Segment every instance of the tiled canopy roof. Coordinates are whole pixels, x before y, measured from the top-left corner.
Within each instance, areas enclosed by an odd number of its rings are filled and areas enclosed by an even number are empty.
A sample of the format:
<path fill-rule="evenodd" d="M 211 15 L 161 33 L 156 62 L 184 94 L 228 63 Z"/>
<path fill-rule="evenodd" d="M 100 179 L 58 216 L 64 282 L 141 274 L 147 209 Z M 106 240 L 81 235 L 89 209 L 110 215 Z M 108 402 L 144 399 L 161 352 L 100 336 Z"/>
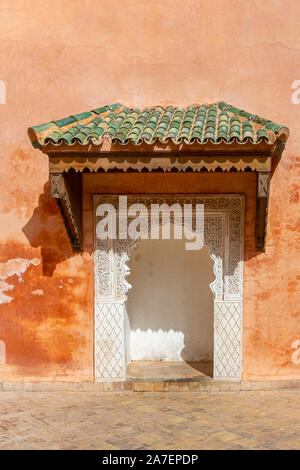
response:
<path fill-rule="evenodd" d="M 70 145 L 77 143 L 84 145 L 90 144 L 99 145 L 106 139 L 112 143 L 139 145 L 144 142 L 150 145 L 158 141 L 162 143 L 172 142 L 178 145 L 182 143 L 189 144 L 196 142 L 203 144 L 210 142 L 216 144 L 223 142 L 229 144 L 236 142 L 242 144 L 248 142 L 257 144 L 263 141 L 269 144 L 274 144 L 278 137 L 283 135 L 285 141 L 288 136 L 288 129 L 271 121 L 249 113 L 222 102 L 213 104 L 191 105 L 185 108 L 176 108 L 172 106 L 140 109 L 131 109 L 119 104 L 110 105 L 63 119 L 29 128 L 28 132 L 34 147 L 41 147 L 50 143 L 57 146 L 63 143 Z"/>

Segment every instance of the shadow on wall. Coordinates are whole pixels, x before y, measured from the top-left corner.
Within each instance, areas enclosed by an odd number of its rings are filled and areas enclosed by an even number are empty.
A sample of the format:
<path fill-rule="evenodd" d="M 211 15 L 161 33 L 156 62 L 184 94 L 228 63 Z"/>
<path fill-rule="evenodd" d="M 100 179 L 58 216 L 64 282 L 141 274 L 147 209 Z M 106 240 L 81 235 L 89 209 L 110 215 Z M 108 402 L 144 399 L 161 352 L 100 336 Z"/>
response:
<path fill-rule="evenodd" d="M 205 245 L 200 251 L 185 251 L 185 240 L 142 240 L 132 249 L 129 264 L 131 272 L 128 282 L 134 287 L 128 292 L 126 307 L 130 325 L 130 360 L 177 361 L 196 362 L 213 360 L 213 293 L 208 285 L 216 279 L 213 270 L 213 261 L 209 254 L 209 249 Z"/>
<path fill-rule="evenodd" d="M 44 192 L 40 195 L 38 205 L 35 209 L 31 217 L 22 229 L 31 246 L 35 248 L 40 247 L 43 266 L 43 276 L 52 276 L 57 264 L 74 256 L 65 228 L 62 221 L 56 201 L 50 197 L 50 184 L 48 181 L 44 186 Z"/>
<path fill-rule="evenodd" d="M 34 263 L 32 249 L 18 242 L 4 247 L 2 252 L 14 254 L 7 263 L 1 263 L 3 271 L 8 276 L 2 279 L 2 291 L 7 294 L 3 287 L 8 286 L 7 299 L 0 306 L 0 365 L 13 366 L 12 373 L 16 376 L 58 376 L 73 373 L 92 376 L 92 345 L 88 333 L 92 320 L 90 313 L 90 268 L 88 263 L 76 262 L 72 273 L 63 270 L 58 274 L 53 272 L 57 265 L 74 257 L 56 202 L 50 195 L 50 185 L 46 182 L 43 193 L 39 197 L 38 205 L 22 229 L 32 248 L 40 248 L 42 263 Z M 21 264 L 19 272 L 14 264 L 12 269 L 4 266 L 14 260 L 17 267 Z M 22 261 L 26 268 L 22 272 Z"/>

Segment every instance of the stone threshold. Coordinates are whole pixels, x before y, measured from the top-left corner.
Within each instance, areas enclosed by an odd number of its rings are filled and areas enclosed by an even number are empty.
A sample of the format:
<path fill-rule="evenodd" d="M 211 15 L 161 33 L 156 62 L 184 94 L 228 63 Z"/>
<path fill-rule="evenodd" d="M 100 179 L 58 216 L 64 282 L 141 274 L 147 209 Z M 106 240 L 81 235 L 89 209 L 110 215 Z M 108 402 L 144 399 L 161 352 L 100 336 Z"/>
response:
<path fill-rule="evenodd" d="M 153 381 L 142 381 L 138 380 L 134 381 L 114 382 L 23 382 L 19 381 L 13 382 L 6 381 L 0 382 L 0 392 L 14 391 L 37 392 L 200 392 L 209 393 L 247 391 L 268 391 L 300 389 L 300 380 L 250 381 L 235 382 L 225 381 L 216 381 L 212 379 L 203 381 L 196 380 L 178 381 L 167 380 Z"/>

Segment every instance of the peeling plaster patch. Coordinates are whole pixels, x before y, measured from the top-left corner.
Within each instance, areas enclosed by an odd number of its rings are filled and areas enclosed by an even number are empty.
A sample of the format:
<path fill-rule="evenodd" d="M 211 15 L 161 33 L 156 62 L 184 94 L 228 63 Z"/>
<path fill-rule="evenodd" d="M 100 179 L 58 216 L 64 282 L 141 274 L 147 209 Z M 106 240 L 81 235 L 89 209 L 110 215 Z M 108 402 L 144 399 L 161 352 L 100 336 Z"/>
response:
<path fill-rule="evenodd" d="M 4 341 L 2 340 L 0 340 L 0 365 L 2 365 L 6 363 L 6 346 Z"/>
<path fill-rule="evenodd" d="M 31 295 L 36 295 L 40 296 L 44 294 L 44 291 L 41 289 L 37 289 L 31 292 L 33 294 Z"/>
<path fill-rule="evenodd" d="M 35 266 L 37 266 L 40 264 L 40 260 L 38 258 L 34 258 L 30 260 L 26 259 L 17 258 L 15 259 L 11 259 L 4 263 L 0 263 L 0 279 L 4 280 L 11 276 L 16 275 L 18 276 L 20 281 L 22 278 L 22 276 L 31 264 Z"/>
<path fill-rule="evenodd" d="M 4 294 L 3 292 L 14 289 L 14 285 L 11 285 L 3 281 L 0 281 L 0 304 L 10 303 L 13 298 L 9 296 Z"/>
<path fill-rule="evenodd" d="M 15 286 L 5 282 L 6 279 L 15 275 L 18 277 L 20 282 L 24 281 L 22 277 L 31 264 L 37 267 L 40 263 L 40 261 L 37 257 L 30 260 L 26 259 L 17 258 L 15 259 L 11 259 L 4 263 L 0 263 L 0 304 L 9 303 L 14 299 L 2 293 L 8 290 L 12 290 Z"/>

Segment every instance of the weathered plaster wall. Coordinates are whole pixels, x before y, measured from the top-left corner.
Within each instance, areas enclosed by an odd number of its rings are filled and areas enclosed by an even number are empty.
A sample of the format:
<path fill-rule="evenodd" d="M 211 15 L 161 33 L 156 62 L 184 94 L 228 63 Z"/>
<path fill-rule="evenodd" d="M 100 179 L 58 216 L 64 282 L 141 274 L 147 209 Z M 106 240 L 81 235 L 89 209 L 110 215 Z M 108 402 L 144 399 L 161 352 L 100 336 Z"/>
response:
<path fill-rule="evenodd" d="M 75 256 L 71 251 L 55 203 L 49 197 L 47 158 L 31 147 L 26 132 L 27 127 L 113 102 L 136 106 L 159 104 L 185 105 L 190 103 L 223 100 L 288 126 L 292 132 L 284 155 L 272 178 L 268 237 L 266 254 L 255 254 L 253 236 L 255 183 L 251 175 L 239 175 L 237 180 L 231 175 L 193 175 L 193 191 L 242 192 L 248 194 L 247 207 L 244 326 L 244 379 L 300 377 L 300 365 L 295 347 L 300 338 L 299 203 L 300 149 L 299 106 L 292 102 L 292 81 L 299 79 L 300 39 L 299 21 L 300 5 L 297 0 L 276 1 L 201 0 L 174 0 L 135 2 L 130 1 L 62 0 L 2 0 L 0 7 L 1 91 L 6 87 L 6 98 L 1 94 L 0 115 L 1 168 L 0 176 L 0 340 L 5 343 L 5 354 L 1 353 L 0 377 L 69 380 L 93 380 L 93 323 L 92 218 L 88 218 L 89 207 L 85 207 L 85 254 Z M 102 192 L 123 189 L 131 193 L 135 184 L 149 191 L 154 180 L 151 175 L 140 175 L 138 184 L 132 175 L 125 180 L 110 175 L 101 178 Z M 184 182 L 176 176 L 170 186 L 179 192 L 190 191 L 192 181 Z M 155 186 L 161 190 L 166 188 L 165 177 L 155 175 Z M 98 191 L 87 177 L 85 191 Z"/>

